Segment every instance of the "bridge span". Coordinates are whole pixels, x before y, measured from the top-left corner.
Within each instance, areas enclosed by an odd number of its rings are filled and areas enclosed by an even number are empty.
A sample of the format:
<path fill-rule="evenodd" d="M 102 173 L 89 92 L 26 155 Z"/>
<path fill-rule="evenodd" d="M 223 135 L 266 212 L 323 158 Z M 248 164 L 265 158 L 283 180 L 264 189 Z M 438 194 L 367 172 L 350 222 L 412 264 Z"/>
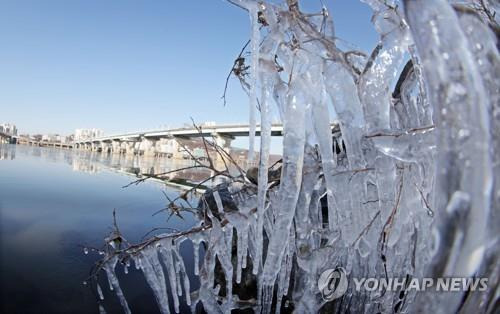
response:
<path fill-rule="evenodd" d="M 194 127 L 146 131 L 112 135 L 86 139 L 78 139 L 73 142 L 73 148 L 87 150 L 128 154 L 161 155 L 176 157 L 181 157 L 183 153 L 176 139 L 188 139 L 202 137 L 212 137 L 218 145 L 225 148 L 229 148 L 232 140 L 236 137 L 249 136 L 250 129 L 248 125 L 211 125 L 209 126 L 203 126 L 198 129 Z M 271 126 L 271 136 L 281 136 L 283 131 L 283 124 L 275 124 Z M 256 126 L 256 136 L 260 135 L 260 126 Z"/>

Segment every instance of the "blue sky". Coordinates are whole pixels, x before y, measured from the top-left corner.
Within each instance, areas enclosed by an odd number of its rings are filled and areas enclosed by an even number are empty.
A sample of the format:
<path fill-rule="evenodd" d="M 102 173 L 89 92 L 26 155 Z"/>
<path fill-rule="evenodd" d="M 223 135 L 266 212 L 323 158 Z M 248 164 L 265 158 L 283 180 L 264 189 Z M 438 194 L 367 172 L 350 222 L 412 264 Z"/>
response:
<path fill-rule="evenodd" d="M 236 79 L 229 82 L 228 103 L 224 108 L 221 100 L 225 79 L 234 59 L 249 36 L 249 20 L 246 12 L 222 0 L 145 0 L 141 1 L 119 0 L 0 0 L 0 122 L 16 123 L 21 133 L 51 133 L 70 134 L 77 128 L 97 127 L 108 133 L 156 128 L 160 126 L 180 126 L 192 117 L 198 122 L 213 121 L 220 123 L 245 122 L 248 118 L 248 102 Z M 337 36 L 347 40 L 369 52 L 376 43 L 377 37 L 370 22 L 371 8 L 357 0 L 323 0 L 330 9 L 335 21 Z M 317 10 L 321 5 L 319 0 L 304 0 L 306 10 Z"/>

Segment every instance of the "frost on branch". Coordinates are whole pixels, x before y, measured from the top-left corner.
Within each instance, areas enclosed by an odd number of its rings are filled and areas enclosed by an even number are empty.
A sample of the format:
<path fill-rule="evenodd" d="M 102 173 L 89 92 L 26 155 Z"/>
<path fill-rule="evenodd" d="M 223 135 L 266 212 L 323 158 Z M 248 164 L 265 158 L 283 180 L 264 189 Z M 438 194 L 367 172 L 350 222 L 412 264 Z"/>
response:
<path fill-rule="evenodd" d="M 94 273 L 104 270 L 125 311 L 130 311 L 114 271 L 118 261 L 127 264 L 131 260 L 142 270 L 162 312 L 178 311 L 182 299 L 195 311 L 201 307 L 208 313 L 228 313 L 235 309 L 248 309 L 256 313 L 285 312 L 307 313 L 326 312 L 382 313 L 393 312 L 492 312 L 498 297 L 494 288 L 499 284 L 500 142 L 500 67 L 497 41 L 499 30 L 494 3 L 481 1 L 409 0 L 401 1 L 364 0 L 373 10 L 372 22 L 381 39 L 372 52 L 365 52 L 341 49 L 337 44 L 334 24 L 326 7 L 316 14 L 303 14 L 297 0 L 280 4 L 249 0 L 228 0 L 249 12 L 251 24 L 250 58 L 240 54 L 233 70 L 249 95 L 251 134 L 255 129 L 258 112 L 261 126 L 259 169 L 238 169 L 239 175 L 233 176 L 228 168 L 212 172 L 226 179 L 202 196 L 196 209 L 201 223 L 191 230 L 158 235 L 140 244 L 109 247 Z M 338 267 L 344 268 L 350 283 L 355 278 L 488 277 L 490 289 L 471 293 L 418 292 L 402 286 L 400 290 L 357 291 L 351 283 L 343 297 L 326 302 L 318 288 L 318 278 L 323 271 Z M 276 114 L 284 125 L 283 156 L 281 165 L 269 165 L 271 121 Z M 194 244 L 195 273 L 202 283 L 199 291 L 192 291 L 179 247 L 184 240 Z M 178 214 L 185 195 L 170 202 L 169 210 Z M 212 142 L 206 141 L 225 158 L 230 158 Z M 198 167 L 215 168 L 209 158 L 209 166 L 199 163 Z M 249 154 L 253 158 L 253 135 Z"/>

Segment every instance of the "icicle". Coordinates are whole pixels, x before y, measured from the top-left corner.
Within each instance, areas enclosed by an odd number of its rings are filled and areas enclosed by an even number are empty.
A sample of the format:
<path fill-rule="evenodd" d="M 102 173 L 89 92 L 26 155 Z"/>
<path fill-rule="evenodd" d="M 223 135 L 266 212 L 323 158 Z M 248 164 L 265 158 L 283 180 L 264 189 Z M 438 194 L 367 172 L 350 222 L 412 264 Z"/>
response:
<path fill-rule="evenodd" d="M 179 252 L 179 248 L 177 243 L 176 248 L 176 250 L 173 250 L 175 256 L 177 260 L 177 267 L 179 274 L 179 280 L 181 276 L 183 279 L 183 286 L 185 293 L 185 297 L 187 305 L 191 305 L 190 286 L 190 284 L 189 279 L 187 275 L 185 266 L 182 257 Z M 183 291 L 182 290 L 179 286 L 179 291 Z"/>
<path fill-rule="evenodd" d="M 279 274 L 277 295 L 276 309 L 276 313 L 280 313 L 282 301 L 283 296 L 287 294 L 289 285 L 289 280 L 291 273 L 291 269 L 293 261 L 292 261 L 294 253 L 295 239 L 294 235 L 295 231 L 290 229 L 290 234 L 287 247 L 285 256 L 282 260 L 282 263 L 280 268 L 281 270 Z"/>
<path fill-rule="evenodd" d="M 208 246 L 205 256 L 205 260 L 202 267 L 200 271 L 200 280 L 201 286 L 199 292 L 199 299 L 202 303 L 205 311 L 208 313 L 220 313 L 222 312 L 218 303 L 217 304 L 216 296 L 218 293 L 218 291 L 214 291 L 213 287 L 214 281 L 214 276 L 215 260 L 216 256 L 213 250 L 213 246 Z"/>
<path fill-rule="evenodd" d="M 437 137 L 437 164 L 435 200 L 433 205 L 437 213 L 436 220 L 442 226 L 449 226 L 455 217 L 443 210 L 453 202 L 460 191 L 466 191 L 470 197 L 470 208 L 460 244 L 452 247 L 450 256 L 457 254 L 455 264 L 446 271 L 456 276 L 468 277 L 475 273 L 483 261 L 484 247 L 487 235 L 491 196 L 492 178 L 490 124 L 488 113 L 488 99 L 478 67 L 470 50 L 468 40 L 460 26 L 457 16 L 447 1 L 441 0 L 429 1 L 420 0 L 416 1 L 405 1 L 405 13 L 413 35 L 417 51 L 422 61 L 422 68 L 426 81 L 430 102 L 434 107 L 434 115 Z M 446 303 L 451 312 L 457 310 L 463 293 L 444 296 L 424 295 L 421 304 L 431 304 Z M 439 230 L 439 235 L 443 236 L 450 232 L 449 228 Z M 439 271 L 431 275 L 436 277 L 444 275 Z"/>
<path fill-rule="evenodd" d="M 240 228 L 238 231 L 237 235 L 238 239 L 237 244 L 237 268 L 236 281 L 237 283 L 241 283 L 242 268 L 246 268 L 247 250 L 247 239 L 248 229 Z"/>
<path fill-rule="evenodd" d="M 364 0 L 373 8 L 374 12 L 373 19 L 375 27 L 381 36 L 382 40 L 375 49 L 360 78 L 359 89 L 359 95 L 363 105 L 364 115 L 366 122 L 366 129 L 368 133 L 380 130 L 390 129 L 390 120 L 389 111 L 391 103 L 389 89 L 403 60 L 404 54 L 409 43 L 408 28 L 404 20 L 400 19 L 400 14 L 397 7 L 392 7 L 385 5 L 378 1 L 368 0 Z"/>
<path fill-rule="evenodd" d="M 366 164 L 362 150 L 361 144 L 364 133 L 363 129 L 365 124 L 364 116 L 362 106 L 358 96 L 358 90 L 352 75 L 344 66 L 337 63 L 333 63 L 326 67 L 326 77 L 335 77 L 335 79 L 325 79 L 326 90 L 331 98 L 336 113 L 339 119 L 341 132 L 342 136 L 345 140 L 349 164 L 352 169 L 362 169 Z M 339 142 L 339 147 L 343 146 Z M 336 155 L 336 150 L 333 151 Z"/>
<path fill-rule="evenodd" d="M 251 24 L 251 77 L 250 90 L 249 99 L 250 97 L 249 109 L 250 115 L 249 122 L 250 126 L 249 135 L 249 142 L 248 163 L 251 164 L 254 159 L 254 148 L 256 125 L 257 92 L 257 85 L 259 66 L 259 51 L 260 35 L 258 17 L 258 4 L 248 5 Z"/>
<path fill-rule="evenodd" d="M 104 264 L 104 269 L 106 272 L 109 281 L 111 286 L 111 290 L 114 290 L 118 298 L 123 309 L 126 314 L 130 314 L 131 312 L 128 306 L 128 304 L 124 296 L 122 291 L 118 280 L 115 273 L 115 267 L 118 260 L 118 257 L 114 256 L 116 257 L 111 258 L 109 261 Z"/>
<path fill-rule="evenodd" d="M 323 82 L 311 82 L 310 89 L 311 95 L 316 95 L 316 104 L 312 108 L 313 126 L 317 140 L 318 139 L 321 155 L 321 159 L 326 182 L 327 190 L 328 208 L 329 224 L 330 230 L 334 230 L 336 220 L 332 217 L 336 216 L 335 211 L 335 199 L 333 194 L 335 182 L 333 176 L 336 165 L 336 162 L 334 162 L 333 143 L 331 132 L 330 114 L 327 105 L 326 93 L 324 87 Z M 306 210 L 310 209 L 308 205 L 305 209 Z M 324 70 L 320 67 L 319 72 Z"/>
<path fill-rule="evenodd" d="M 103 293 L 99 284 L 97 284 L 97 290 L 100 300 L 104 300 L 104 298 Z"/>
<path fill-rule="evenodd" d="M 267 187 L 268 185 L 268 163 L 270 150 L 271 136 L 271 128 L 270 107 L 269 103 L 270 93 L 268 84 L 270 84 L 266 77 L 263 81 L 261 100 L 261 137 L 260 158 L 258 180 L 258 201 L 257 214 L 258 218 L 257 223 L 256 240 L 257 244 L 263 242 L 264 209 L 265 209 Z M 261 262 L 262 254 L 262 246 L 258 246 L 252 271 L 254 275 L 258 273 Z"/>
<path fill-rule="evenodd" d="M 500 226 L 500 216 L 493 213 L 500 213 L 500 123 L 498 123 L 500 115 L 500 54 L 498 48 L 498 40 L 495 36 L 493 29 L 488 23 L 481 22 L 481 17 L 476 14 L 469 11 L 464 11 L 459 13 L 459 21 L 469 43 L 469 49 L 473 54 L 479 72 L 480 72 L 487 97 L 490 125 L 491 144 L 493 151 L 491 155 L 493 168 L 492 172 L 493 176 L 492 198 L 489 223 L 490 234 L 489 241 L 496 241 L 498 232 L 498 226 Z M 490 1 L 490 7 L 495 3 Z M 497 5 L 497 17 L 499 9 Z M 479 14 L 484 14 L 484 12 L 479 12 Z"/>
<path fill-rule="evenodd" d="M 239 283 L 241 282 L 241 276 L 242 268 L 246 268 L 246 264 L 248 243 L 248 227 L 250 222 L 248 218 L 242 214 L 238 212 L 231 212 L 226 215 L 226 217 L 232 226 L 236 229 L 237 235 L 237 254 L 236 277 L 236 282 Z"/>
<path fill-rule="evenodd" d="M 478 70 L 468 46 L 468 41 L 459 25 L 457 17 L 450 5 L 445 0 L 433 1 L 417 0 L 419 1 L 405 1 L 405 11 L 413 33 L 417 50 L 422 60 L 424 74 L 426 78 L 431 102 L 435 109 L 436 128 L 438 140 L 438 170 L 436 195 L 439 195 L 436 204 L 438 210 L 445 207 L 455 189 L 471 192 L 472 200 L 470 223 L 467 229 L 456 274 L 471 276 L 479 265 L 482 256 L 474 256 L 476 249 L 484 244 L 489 209 L 492 178 L 491 171 L 489 123 L 485 91 Z M 461 150 L 462 154 L 451 153 Z M 465 137 L 460 134 L 470 134 Z"/>
<path fill-rule="evenodd" d="M 152 289 L 161 312 L 166 314 L 170 313 L 169 306 L 167 290 L 165 280 L 166 279 L 164 274 L 163 269 L 158 258 L 158 253 L 156 247 L 147 247 L 141 251 L 141 268 L 149 285 Z"/>
<path fill-rule="evenodd" d="M 291 83 L 295 92 L 288 93 L 288 105 L 286 113 L 286 118 L 284 122 L 283 153 L 283 163 L 279 194 L 280 202 L 278 213 L 274 228 L 274 232 L 270 237 L 268 252 L 266 259 L 262 276 L 264 286 L 273 286 L 279 269 L 276 265 L 280 265 L 286 243 L 282 240 L 288 236 L 290 228 L 294 215 L 302 178 L 302 170 L 304 154 L 305 136 L 305 107 L 307 102 L 301 89 L 301 78 L 297 78 Z M 257 245 L 262 245 L 262 243 L 257 243 Z"/>
<path fill-rule="evenodd" d="M 183 288 L 183 287 L 181 283 L 181 277 L 180 264 L 177 259 L 176 261 L 175 264 L 176 277 L 177 293 L 177 294 L 180 298 L 183 294 L 182 290 Z"/>
<path fill-rule="evenodd" d="M 219 191 L 214 191 L 213 194 L 213 196 L 215 200 L 217 207 L 219 213 L 224 213 L 224 208 L 222 202 L 222 201 L 218 192 Z"/>
<path fill-rule="evenodd" d="M 177 288 L 176 270 L 174 264 L 172 253 L 172 244 L 171 239 L 167 239 L 164 241 L 162 241 L 162 245 L 160 248 L 160 252 L 163 261 L 167 270 L 168 275 L 168 279 L 170 286 L 171 295 L 173 299 L 174 303 L 174 308 L 176 313 L 179 313 L 179 302 Z"/>
<path fill-rule="evenodd" d="M 136 270 L 140 270 L 141 268 L 141 261 L 140 257 L 135 258 L 133 259 L 134 261 L 135 266 Z"/>
<path fill-rule="evenodd" d="M 99 305 L 99 314 L 106 314 L 106 312 L 104 308 L 100 303 Z"/>
<path fill-rule="evenodd" d="M 270 285 L 265 285 L 262 289 L 262 313 L 265 314 L 270 313 L 272 304 L 274 286 Z"/>
<path fill-rule="evenodd" d="M 199 274 L 199 246 L 200 242 L 196 241 L 193 241 L 194 253 L 194 274 L 198 276 Z"/>
<path fill-rule="evenodd" d="M 314 148 L 307 144 L 305 148 L 304 164 L 303 168 L 305 173 L 302 180 L 302 184 L 300 194 L 297 203 L 297 208 L 295 214 L 295 218 L 296 224 L 295 229 L 298 239 L 297 247 L 302 245 L 309 246 L 310 235 L 312 227 L 310 220 L 310 203 L 312 200 L 313 191 L 317 184 L 318 180 L 317 171 L 320 169 L 317 161 L 314 157 Z"/>

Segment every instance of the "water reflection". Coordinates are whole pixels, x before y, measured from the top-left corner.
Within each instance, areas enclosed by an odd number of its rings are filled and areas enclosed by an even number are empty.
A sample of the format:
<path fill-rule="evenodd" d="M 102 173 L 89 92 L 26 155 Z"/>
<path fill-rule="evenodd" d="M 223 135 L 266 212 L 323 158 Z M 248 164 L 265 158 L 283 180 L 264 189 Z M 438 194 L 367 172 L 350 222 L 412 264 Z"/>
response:
<path fill-rule="evenodd" d="M 152 228 L 166 226 L 164 217 L 150 215 L 166 205 L 162 190 L 175 197 L 179 191 L 156 182 L 150 181 L 125 189 L 121 188 L 134 179 L 122 173 L 163 172 L 191 163 L 191 161 L 175 161 L 167 159 L 105 155 L 99 153 L 27 146 L 0 145 L 0 290 L 1 313 L 98 313 L 94 297 L 88 288 L 82 285 L 91 266 L 99 256 L 84 254 L 80 245 L 101 247 L 103 237 L 111 231 L 113 209 L 117 210 L 119 227 L 130 242 L 137 242 Z M 134 313 L 158 313 L 157 307 L 140 271 L 132 271 L 125 276 L 120 268 L 117 275 L 125 277 L 122 281 L 125 294 Z M 105 304 L 108 313 L 121 313 L 121 309 L 113 294 L 104 288 Z M 174 216 L 167 226 L 178 229 L 188 229 L 196 222 L 187 214 L 183 220 Z M 185 241 L 182 251 L 189 274 L 192 278 L 192 248 Z M 191 170 L 182 175 L 193 181 L 207 174 Z M 103 288 L 108 286 L 103 275 L 100 282 Z M 196 280 L 191 288 L 196 289 Z"/>
<path fill-rule="evenodd" d="M 0 144 L 0 160 L 11 160 L 15 158 L 15 154 L 16 150 L 12 147 Z"/>
<path fill-rule="evenodd" d="M 39 157 L 43 160 L 56 163 L 63 162 L 71 166 L 74 171 L 96 174 L 105 171 L 112 171 L 135 176 L 143 174 L 157 174 L 169 172 L 176 169 L 184 168 L 195 165 L 194 161 L 190 160 L 184 160 L 133 155 L 116 154 L 86 151 L 82 150 L 58 149 L 53 149 L 35 146 L 23 146 L 5 145 L 0 147 L 0 153 L 1 159 L 14 159 L 16 155 L 16 147 L 20 154 Z M 172 173 L 165 176 L 165 179 L 172 181 L 172 183 L 179 182 L 190 184 L 192 185 L 214 175 L 214 172 L 208 169 L 189 169 Z M 221 178 L 216 178 L 204 185 L 211 185 L 219 183 Z M 224 165 L 216 163 L 217 168 L 223 169 Z M 235 168 L 231 166 L 231 171 L 237 172 Z M 178 186 L 176 183 L 171 186 Z"/>

